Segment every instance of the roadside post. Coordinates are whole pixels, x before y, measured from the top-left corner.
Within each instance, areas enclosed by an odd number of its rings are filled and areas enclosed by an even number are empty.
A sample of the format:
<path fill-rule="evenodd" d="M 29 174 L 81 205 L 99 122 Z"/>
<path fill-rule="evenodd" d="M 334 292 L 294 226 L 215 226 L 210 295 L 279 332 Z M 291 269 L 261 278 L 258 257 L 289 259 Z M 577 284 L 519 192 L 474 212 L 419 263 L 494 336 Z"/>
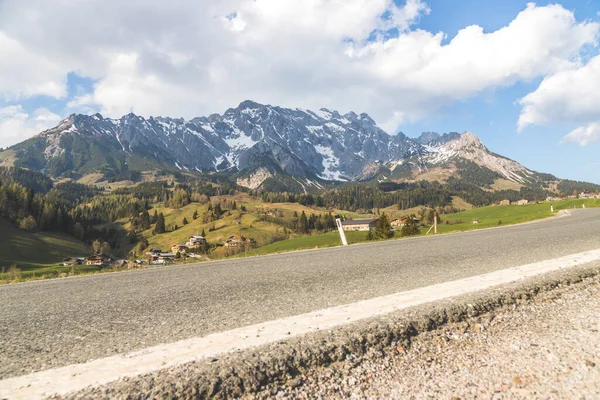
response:
<path fill-rule="evenodd" d="M 438 212 L 434 211 L 434 234 L 437 234 L 438 233 L 437 220 L 437 213 Z"/>
<path fill-rule="evenodd" d="M 553 213 L 554 212 L 553 205 L 551 205 L 551 213 Z"/>
<path fill-rule="evenodd" d="M 341 239 L 343 245 L 346 246 L 348 245 L 340 218 L 336 218 L 336 223 Z"/>

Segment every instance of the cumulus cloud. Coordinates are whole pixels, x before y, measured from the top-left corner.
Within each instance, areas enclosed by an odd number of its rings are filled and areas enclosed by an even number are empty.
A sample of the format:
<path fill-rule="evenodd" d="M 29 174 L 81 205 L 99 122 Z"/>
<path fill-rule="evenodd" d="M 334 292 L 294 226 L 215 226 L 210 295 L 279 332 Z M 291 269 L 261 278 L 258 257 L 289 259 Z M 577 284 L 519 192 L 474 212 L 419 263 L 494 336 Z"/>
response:
<path fill-rule="evenodd" d="M 591 143 L 600 142 L 600 123 L 596 122 L 595 123 L 591 123 L 576 129 L 571 132 L 563 138 L 562 142 L 576 142 L 582 146 L 586 146 Z"/>
<path fill-rule="evenodd" d="M 37 95 L 45 95 L 58 98 L 66 96 L 66 72 L 58 65 L 43 55 L 31 51 L 18 41 L 6 35 L 0 29 L 0 53 L 2 57 L 0 64 L 0 98 L 14 100 Z"/>
<path fill-rule="evenodd" d="M 27 139 L 50 126 L 54 125 L 62 119 L 56 114 L 45 108 L 39 108 L 31 115 L 25 112 L 21 105 L 0 108 L 0 148 L 9 146 Z"/>
<path fill-rule="evenodd" d="M 49 82 L 62 90 L 48 90 L 45 94 L 57 97 L 64 96 L 64 78 L 69 71 L 97 80 L 93 90 L 69 101 L 72 108 L 97 107 L 104 114 L 115 117 L 131 111 L 144 115 L 164 115 L 190 117 L 222 111 L 246 99 L 289 107 L 317 108 L 326 107 L 347 111 L 368 112 L 391 133 L 401 121 L 417 120 L 457 101 L 475 96 L 484 91 L 575 68 L 582 48 L 595 42 L 599 27 L 591 21 L 577 22 L 572 12 L 558 5 L 540 7 L 530 4 L 505 27 L 493 32 L 485 32 L 478 26 L 465 27 L 446 44 L 444 33 L 415 29 L 419 19 L 431 11 L 422 0 L 410 0 L 400 7 L 391 0 L 230 0 L 214 1 L 180 0 L 173 2 L 154 0 L 88 0 L 84 2 L 37 0 L 4 0 L 0 14 L 0 33 L 38 60 L 31 67 L 22 62 L 23 55 L 11 57 L 3 68 L 21 69 L 15 84 L 0 80 L 0 96 L 27 93 L 21 88 L 41 71 L 36 94 Z"/>
<path fill-rule="evenodd" d="M 596 56 L 583 65 L 556 73 L 545 78 L 536 90 L 523 98 L 520 102 L 523 107 L 519 118 L 518 125 L 519 131 L 531 125 L 543 125 L 560 122 L 584 124 L 565 137 L 563 141 L 574 141 L 584 145 L 598 140 L 598 126 L 595 122 L 600 120 L 600 60 L 600 56 Z"/>

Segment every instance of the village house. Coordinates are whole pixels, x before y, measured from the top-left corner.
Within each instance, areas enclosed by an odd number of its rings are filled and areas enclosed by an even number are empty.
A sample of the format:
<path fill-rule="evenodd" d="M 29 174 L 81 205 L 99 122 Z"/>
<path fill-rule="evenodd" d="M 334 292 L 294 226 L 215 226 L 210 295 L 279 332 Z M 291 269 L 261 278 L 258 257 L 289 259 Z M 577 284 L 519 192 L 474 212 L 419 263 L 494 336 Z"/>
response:
<path fill-rule="evenodd" d="M 171 252 L 175 254 L 178 252 L 180 253 L 184 253 L 187 249 L 188 248 L 186 245 L 182 244 L 176 244 L 172 246 L 171 251 Z"/>
<path fill-rule="evenodd" d="M 227 247 L 236 247 L 240 246 L 244 243 L 246 239 L 243 236 L 239 235 L 232 235 L 227 238 L 224 244 Z"/>
<path fill-rule="evenodd" d="M 500 201 L 499 204 L 501 206 L 506 206 L 511 205 L 511 204 L 510 200 L 505 199 L 505 200 Z"/>
<path fill-rule="evenodd" d="M 371 231 L 375 229 L 378 219 L 379 218 L 373 218 L 374 219 L 350 220 L 342 221 L 342 227 L 344 231 Z"/>
<path fill-rule="evenodd" d="M 149 259 L 149 263 L 154 264 L 162 264 L 174 261 L 175 257 L 175 254 L 171 253 L 163 253 L 153 254 L 147 253 L 150 254 Z"/>
<path fill-rule="evenodd" d="M 84 264 L 86 260 L 85 258 L 75 257 L 64 258 L 62 265 L 64 266 L 81 265 L 83 265 Z"/>
<path fill-rule="evenodd" d="M 580 199 L 587 199 L 600 198 L 600 195 L 598 195 L 592 192 L 582 192 L 579 196 Z"/>
<path fill-rule="evenodd" d="M 245 246 L 252 247 L 256 244 L 256 243 L 255 239 L 251 238 L 245 238 L 244 236 L 238 235 L 232 235 L 227 238 L 224 244 L 225 247 L 232 247 L 232 248 Z"/>
<path fill-rule="evenodd" d="M 88 257 L 86 260 L 86 265 L 92 265 L 101 267 L 109 265 L 111 260 L 107 257 L 105 257 L 101 255 L 93 255 L 95 256 Z"/>
<path fill-rule="evenodd" d="M 150 248 L 149 254 L 156 255 L 158 255 L 162 253 L 162 249 L 158 248 L 152 248 L 151 250 Z"/>
<path fill-rule="evenodd" d="M 403 217 L 401 218 L 392 220 L 390 224 L 391 224 L 392 228 L 396 228 L 405 226 L 408 221 L 409 217 Z M 420 223 L 421 219 L 420 218 L 415 216 L 411 218 L 416 221 L 418 223 Z"/>
<path fill-rule="evenodd" d="M 190 237 L 188 242 L 186 244 L 187 247 L 192 248 L 197 248 L 203 245 L 206 240 L 205 237 L 196 235 Z"/>
<path fill-rule="evenodd" d="M 529 204 L 529 201 L 525 199 L 523 199 L 518 201 L 517 200 L 516 205 L 525 205 Z"/>
<path fill-rule="evenodd" d="M 157 261 L 157 263 L 162 264 L 166 263 L 173 262 L 175 258 L 175 254 L 171 253 L 162 253 L 158 256 Z"/>

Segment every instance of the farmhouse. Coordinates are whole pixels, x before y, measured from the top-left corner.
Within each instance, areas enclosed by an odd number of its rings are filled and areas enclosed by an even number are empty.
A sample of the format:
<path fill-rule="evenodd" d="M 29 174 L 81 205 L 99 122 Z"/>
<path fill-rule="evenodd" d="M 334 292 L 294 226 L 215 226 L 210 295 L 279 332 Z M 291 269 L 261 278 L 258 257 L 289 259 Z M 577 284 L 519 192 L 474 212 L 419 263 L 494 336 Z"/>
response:
<path fill-rule="evenodd" d="M 390 223 L 393 229 L 394 228 L 395 228 L 403 226 L 403 222 L 404 224 L 406 222 L 406 218 L 401 218 L 403 219 L 393 219 Z"/>
<path fill-rule="evenodd" d="M 511 205 L 511 204 L 510 200 L 506 199 L 501 201 L 500 201 L 499 205 L 502 206 L 506 206 Z"/>
<path fill-rule="evenodd" d="M 517 200 L 516 205 L 526 205 L 530 202 L 528 200 L 524 199 L 518 201 Z"/>
<path fill-rule="evenodd" d="M 187 250 L 188 246 L 187 246 L 183 244 L 176 244 L 171 247 L 171 252 L 175 254 L 178 252 L 183 253 Z"/>
<path fill-rule="evenodd" d="M 205 237 L 196 235 L 190 237 L 188 242 L 186 244 L 187 247 L 193 248 L 197 248 L 204 244 L 205 240 L 206 240 Z"/>
<path fill-rule="evenodd" d="M 84 259 L 86 258 L 74 257 L 71 257 L 64 259 L 62 264 L 63 266 L 80 265 L 84 264 L 86 260 Z"/>
<path fill-rule="evenodd" d="M 157 261 L 159 263 L 165 263 L 174 261 L 175 257 L 175 254 L 171 253 L 162 253 L 158 256 Z"/>
<path fill-rule="evenodd" d="M 378 219 L 379 218 L 373 218 L 374 219 L 350 220 L 342 221 L 342 227 L 344 231 L 370 231 L 375 229 Z"/>
<path fill-rule="evenodd" d="M 600 198 L 600 195 L 597 194 L 592 192 L 581 192 L 579 196 L 580 199 L 587 199 Z"/>
<path fill-rule="evenodd" d="M 104 266 L 109 264 L 110 263 L 110 259 L 106 257 L 99 255 L 93 255 L 95 256 L 88 257 L 86 260 L 86 265 Z"/>
<path fill-rule="evenodd" d="M 224 244 L 225 247 L 239 247 L 247 245 L 248 246 L 254 246 L 256 242 L 253 238 L 245 238 L 244 236 L 238 235 L 232 235 L 227 238 Z"/>
<path fill-rule="evenodd" d="M 390 224 L 391 224 L 392 228 L 396 228 L 405 226 L 408 221 L 409 217 L 403 217 L 401 218 L 392 220 Z M 418 217 L 415 216 L 411 218 L 418 223 L 421 221 Z"/>

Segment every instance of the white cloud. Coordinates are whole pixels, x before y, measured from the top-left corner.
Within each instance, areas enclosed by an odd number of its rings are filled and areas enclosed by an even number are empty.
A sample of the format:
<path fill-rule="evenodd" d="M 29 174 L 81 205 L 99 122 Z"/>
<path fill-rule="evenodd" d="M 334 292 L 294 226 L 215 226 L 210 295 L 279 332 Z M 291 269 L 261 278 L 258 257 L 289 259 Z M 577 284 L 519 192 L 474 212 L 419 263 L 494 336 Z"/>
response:
<path fill-rule="evenodd" d="M 29 51 L 18 41 L 9 37 L 0 30 L 0 53 L 2 60 L 0 64 L 0 98 L 12 100 L 38 95 L 45 95 L 59 98 L 66 95 L 66 73 L 57 65 L 42 55 Z"/>
<path fill-rule="evenodd" d="M 45 129 L 49 126 L 55 125 L 62 118 L 45 108 L 39 108 L 31 115 L 25 112 L 21 105 L 16 105 L 0 108 L 0 147 L 7 147 L 27 139 Z"/>
<path fill-rule="evenodd" d="M 145 115 L 164 115 L 190 117 L 223 111 L 245 99 L 291 107 L 316 108 L 324 107 L 368 113 L 392 132 L 400 121 L 419 119 L 456 101 L 476 96 L 481 92 L 573 68 L 583 47 L 596 42 L 598 23 L 576 21 L 573 13 L 556 4 L 540 8 L 530 3 L 507 27 L 487 33 L 477 26 L 465 27 L 447 44 L 443 44 L 444 34 L 414 29 L 414 24 L 430 9 L 421 0 L 408 0 L 404 7 L 399 7 L 391 0 L 230 0 L 214 1 L 180 0 L 175 3 L 158 0 L 88 0 L 84 2 L 39 0 L 5 0 L 0 18 L 0 33 L 27 52 L 11 51 L 6 71 L 22 70 L 13 83 L 0 79 L 0 94 L 39 94 L 48 82 L 61 90 L 46 90 L 57 98 L 64 93 L 64 78 L 70 70 L 98 80 L 93 92 L 71 100 L 70 105 L 76 109 L 97 105 L 108 116 L 119 116 L 130 111 Z M 44 72 L 29 91 L 22 89 L 36 76 L 39 67 Z M 24 63 L 25 54 L 36 54 L 38 66 Z"/>
<path fill-rule="evenodd" d="M 523 107 L 519 118 L 518 125 L 519 131 L 531 125 L 543 125 L 560 122 L 586 124 L 600 120 L 600 61 L 600 56 L 595 56 L 587 64 L 556 73 L 545 78 L 536 90 L 523 98 L 520 102 Z M 589 128 L 589 126 L 580 128 L 570 134 L 571 138 L 578 136 Z"/>
<path fill-rule="evenodd" d="M 576 142 L 582 146 L 586 146 L 591 143 L 600 142 L 600 123 L 594 122 L 596 123 L 590 123 L 584 126 L 578 128 L 574 130 L 567 135 L 563 138 L 562 142 Z"/>

